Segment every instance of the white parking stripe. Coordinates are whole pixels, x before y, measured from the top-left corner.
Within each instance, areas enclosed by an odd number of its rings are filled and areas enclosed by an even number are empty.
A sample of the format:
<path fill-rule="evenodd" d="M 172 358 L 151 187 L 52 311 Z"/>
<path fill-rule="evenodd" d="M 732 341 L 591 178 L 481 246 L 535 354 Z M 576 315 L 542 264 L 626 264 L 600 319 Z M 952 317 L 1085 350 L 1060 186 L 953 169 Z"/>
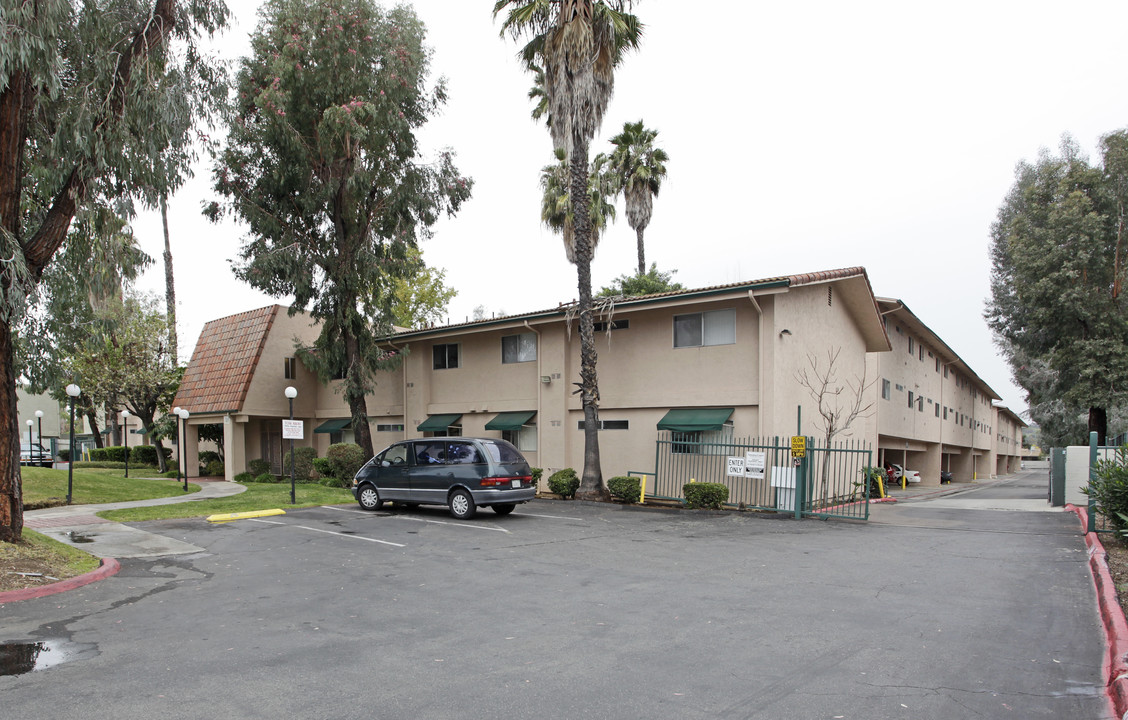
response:
<path fill-rule="evenodd" d="M 351 539 L 357 539 L 387 545 L 402 548 L 407 545 L 382 540 L 355 535 L 304 526 L 294 525 L 289 523 L 259 519 L 251 519 L 252 522 L 258 522 L 268 524 L 280 525 L 333 535 Z"/>
<path fill-rule="evenodd" d="M 556 519 L 569 520 L 579 522 L 586 522 L 581 518 L 537 514 L 531 513 L 522 512 L 518 513 L 514 513 L 524 517 L 534 517 L 552 519 Z"/>
<path fill-rule="evenodd" d="M 501 528 L 476 524 L 458 523 L 446 521 L 440 521 L 403 515 L 391 515 L 401 519 L 428 523 L 439 524 L 501 532 L 509 534 L 511 531 Z M 329 506 L 320 506 L 327 509 L 370 515 L 369 511 L 358 510 Z"/>

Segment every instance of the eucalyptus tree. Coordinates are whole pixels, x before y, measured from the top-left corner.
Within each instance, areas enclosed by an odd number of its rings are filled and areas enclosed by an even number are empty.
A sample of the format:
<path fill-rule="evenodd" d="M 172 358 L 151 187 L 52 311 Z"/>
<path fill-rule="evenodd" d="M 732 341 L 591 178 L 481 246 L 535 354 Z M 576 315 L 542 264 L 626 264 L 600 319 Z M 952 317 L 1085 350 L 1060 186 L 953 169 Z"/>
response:
<path fill-rule="evenodd" d="M 584 466 L 578 497 L 608 497 L 601 473 L 598 440 L 598 387 L 592 306 L 591 265 L 594 249 L 589 194 L 589 145 L 599 127 L 613 91 L 615 69 L 628 50 L 639 47 L 643 27 L 631 12 L 633 0 L 496 0 L 493 11 L 494 18 L 503 13 L 502 32 L 527 41 L 518 54 L 531 72 L 534 65 L 543 68 L 549 128 L 555 149 L 563 150 L 569 167 L 572 202 L 574 261 L 577 271 L 581 364 L 579 389 L 584 415 L 585 441 Z"/>
<path fill-rule="evenodd" d="M 619 190 L 624 196 L 627 222 L 636 233 L 638 258 L 638 276 L 646 275 L 644 232 L 650 221 L 652 213 L 653 197 L 658 195 L 662 181 L 667 173 L 665 164 L 669 159 L 667 153 L 653 144 L 659 132 L 644 127 L 642 120 L 635 123 L 625 123 L 622 132 L 609 140 L 615 147 L 610 156 L 610 170 L 616 177 Z"/>
<path fill-rule="evenodd" d="M 575 234 L 570 187 L 570 170 L 562 150 L 556 150 L 557 163 L 542 168 L 540 181 L 542 192 L 541 218 L 546 227 L 561 235 L 568 261 L 574 264 L 576 260 Z M 604 170 L 608 159 L 601 153 L 593 159 L 588 186 L 589 209 L 591 226 L 591 241 L 593 252 L 608 223 L 615 219 L 616 211 L 612 199 L 615 191 L 614 178 Z"/>
<path fill-rule="evenodd" d="M 294 297 L 290 312 L 306 309 L 321 327 L 313 348 L 299 348 L 299 358 L 325 382 L 341 377 L 357 443 L 371 456 L 372 443 L 365 397 L 376 383 L 377 374 L 399 361 L 379 343 L 392 329 L 396 280 L 420 273 L 419 244 L 442 213 L 453 214 L 470 195 L 471 181 L 459 174 L 448 151 L 429 164 L 422 159 L 415 134 L 446 102 L 444 82 L 428 85 L 430 50 L 424 45 L 425 27 L 408 6 L 384 10 L 370 0 L 268 0 L 260 10 L 261 22 L 251 38 L 252 56 L 241 59 L 227 140 L 213 167 L 214 187 L 222 199 L 208 210 L 213 218 L 230 211 L 250 229 L 235 274 L 269 295 Z"/>
<path fill-rule="evenodd" d="M 1058 420 L 1087 409 L 1089 430 L 1097 432 L 1102 444 L 1106 436 L 1108 411 L 1128 400 L 1128 297 L 1124 292 L 1124 245 L 1125 209 L 1128 204 L 1128 131 L 1103 137 L 1101 164 L 1092 165 L 1070 138 L 1063 141 L 1059 157 L 1043 151 L 1035 163 L 1022 162 L 1017 166 L 1015 183 L 1003 203 L 993 226 L 991 293 L 985 316 L 1012 368 L 1017 383 L 1028 392 L 1033 420 L 1043 422 L 1042 411 L 1053 414 L 1055 426 L 1068 427 Z"/>
<path fill-rule="evenodd" d="M 221 70 L 197 47 L 200 37 L 225 27 L 228 13 L 223 0 L 99 0 L 39 0 L 35 2 L 6 2 L 1 12 L 4 42 L 0 42 L 0 258 L 0 359 L 0 438 L 0 540 L 12 541 L 20 538 L 23 524 L 20 481 L 13 329 L 26 311 L 26 301 L 66 240 L 74 214 L 93 196 L 113 198 L 127 208 L 138 198 L 148 204 L 175 188 L 188 171 L 193 155 L 187 131 L 211 111 L 226 88 Z"/>

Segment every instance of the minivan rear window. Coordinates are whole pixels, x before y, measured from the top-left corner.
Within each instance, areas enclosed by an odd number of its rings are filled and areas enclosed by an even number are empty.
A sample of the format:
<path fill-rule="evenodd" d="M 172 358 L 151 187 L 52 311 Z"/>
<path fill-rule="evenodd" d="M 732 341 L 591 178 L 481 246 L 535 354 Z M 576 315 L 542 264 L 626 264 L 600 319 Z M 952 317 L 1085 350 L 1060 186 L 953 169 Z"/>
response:
<path fill-rule="evenodd" d="M 504 464 L 526 462 L 522 455 L 510 444 L 504 441 L 488 440 L 483 440 L 482 444 L 495 462 Z"/>

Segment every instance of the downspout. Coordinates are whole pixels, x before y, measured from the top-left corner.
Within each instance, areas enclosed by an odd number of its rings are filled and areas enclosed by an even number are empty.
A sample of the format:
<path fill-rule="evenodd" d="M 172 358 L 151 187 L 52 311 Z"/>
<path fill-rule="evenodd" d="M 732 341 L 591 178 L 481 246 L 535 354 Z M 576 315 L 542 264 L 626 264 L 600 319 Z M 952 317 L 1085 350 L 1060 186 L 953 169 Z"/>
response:
<path fill-rule="evenodd" d="M 542 374 L 542 362 L 541 333 L 533 328 L 529 323 L 527 319 L 522 322 L 526 328 L 537 336 L 537 397 L 536 408 L 538 425 L 542 422 L 541 412 L 542 402 L 542 384 L 541 380 Z M 541 433 L 538 430 L 537 439 L 537 463 L 543 467 L 543 459 L 540 454 L 542 443 Z"/>
<path fill-rule="evenodd" d="M 764 415 L 764 344 L 764 325 L 763 312 L 752 290 L 748 290 L 748 296 L 758 316 L 758 371 L 757 424 L 757 437 L 763 437 Z"/>

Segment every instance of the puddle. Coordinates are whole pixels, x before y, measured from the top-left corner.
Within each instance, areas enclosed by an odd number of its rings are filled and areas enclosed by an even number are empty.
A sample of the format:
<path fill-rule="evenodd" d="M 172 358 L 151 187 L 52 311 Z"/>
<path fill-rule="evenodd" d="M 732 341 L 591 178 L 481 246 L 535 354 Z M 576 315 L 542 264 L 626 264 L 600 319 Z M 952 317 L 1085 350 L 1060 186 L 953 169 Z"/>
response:
<path fill-rule="evenodd" d="M 36 642 L 20 642 L 0 643 L 0 676 L 11 675 L 19 675 L 54 666 L 72 659 L 82 659 L 97 653 L 93 644 L 80 645 L 61 640 L 48 640 Z"/>
<path fill-rule="evenodd" d="M 90 543 L 95 541 L 92 536 L 71 530 L 67 534 L 72 543 Z"/>

